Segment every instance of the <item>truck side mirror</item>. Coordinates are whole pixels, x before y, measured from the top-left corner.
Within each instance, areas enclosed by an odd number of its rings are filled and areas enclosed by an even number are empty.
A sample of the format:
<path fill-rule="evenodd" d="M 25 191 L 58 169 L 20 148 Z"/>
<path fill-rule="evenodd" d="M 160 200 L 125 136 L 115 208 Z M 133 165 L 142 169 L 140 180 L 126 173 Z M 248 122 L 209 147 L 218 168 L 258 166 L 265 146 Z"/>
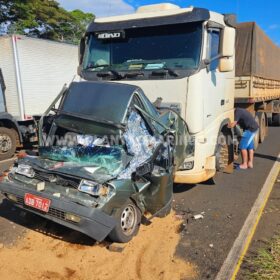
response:
<path fill-rule="evenodd" d="M 232 71 L 234 70 L 234 66 L 235 46 L 235 29 L 227 26 L 223 29 L 222 38 L 222 42 L 220 52 L 222 58 L 220 60 L 219 66 L 219 70 L 222 72 L 227 72 Z"/>

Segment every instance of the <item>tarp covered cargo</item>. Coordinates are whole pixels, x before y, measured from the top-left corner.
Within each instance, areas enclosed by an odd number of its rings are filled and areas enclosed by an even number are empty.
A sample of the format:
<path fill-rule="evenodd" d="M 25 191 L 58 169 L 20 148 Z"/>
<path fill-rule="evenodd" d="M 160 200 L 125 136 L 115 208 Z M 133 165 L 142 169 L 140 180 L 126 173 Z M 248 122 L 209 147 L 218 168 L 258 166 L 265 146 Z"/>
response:
<path fill-rule="evenodd" d="M 280 80 L 280 48 L 274 44 L 271 40 L 259 27 L 255 22 L 248 22 L 244 23 L 237 24 L 236 49 L 236 76 L 255 76 L 267 79 L 276 80 Z"/>

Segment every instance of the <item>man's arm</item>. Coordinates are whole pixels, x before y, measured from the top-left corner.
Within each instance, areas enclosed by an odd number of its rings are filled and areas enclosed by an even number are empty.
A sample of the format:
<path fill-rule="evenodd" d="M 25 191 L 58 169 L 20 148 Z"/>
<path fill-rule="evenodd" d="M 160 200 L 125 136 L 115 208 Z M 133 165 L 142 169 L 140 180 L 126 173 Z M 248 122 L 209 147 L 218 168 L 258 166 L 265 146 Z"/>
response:
<path fill-rule="evenodd" d="M 228 123 L 228 128 L 233 128 L 237 125 L 237 121 L 233 121 L 235 122 Z"/>

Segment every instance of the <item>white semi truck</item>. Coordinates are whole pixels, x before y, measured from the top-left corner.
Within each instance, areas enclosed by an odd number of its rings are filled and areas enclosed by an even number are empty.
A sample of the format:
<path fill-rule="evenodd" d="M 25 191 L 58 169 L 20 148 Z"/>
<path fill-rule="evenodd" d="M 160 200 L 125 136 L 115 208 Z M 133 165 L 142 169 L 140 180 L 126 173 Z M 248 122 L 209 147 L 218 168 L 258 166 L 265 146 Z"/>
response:
<path fill-rule="evenodd" d="M 78 73 L 84 80 L 106 80 L 136 85 L 141 87 L 150 100 L 157 100 L 158 106 L 171 108 L 178 111 L 187 124 L 193 140 L 192 151 L 188 151 L 189 156 L 179 168 L 175 175 L 175 182 L 186 183 L 198 183 L 213 177 L 217 170 L 231 171 L 233 167 L 234 152 L 233 133 L 227 126 L 228 122 L 233 121 L 235 104 L 248 109 L 255 115 L 260 125 L 260 138 L 263 142 L 268 120 L 274 120 L 279 126 L 280 68 L 280 51 L 254 24 L 236 25 L 235 16 L 219 14 L 202 8 L 181 8 L 172 4 L 159 4 L 139 7 L 135 14 L 96 19 L 89 26 L 85 35 L 81 40 Z M 275 55 L 266 62 L 269 55 Z M 234 73 L 238 68 L 237 77 Z"/>
<path fill-rule="evenodd" d="M 36 116 L 43 114 L 62 87 L 65 82 L 71 82 L 76 73 L 77 57 L 78 47 L 74 45 L 45 40 L 18 35 L 11 35 L 7 36 L 0 36 L 0 136 L 0 160 L 9 158 L 14 154 L 16 147 L 20 147 L 24 144 L 29 143 L 33 143 L 37 141 L 35 122 Z"/>

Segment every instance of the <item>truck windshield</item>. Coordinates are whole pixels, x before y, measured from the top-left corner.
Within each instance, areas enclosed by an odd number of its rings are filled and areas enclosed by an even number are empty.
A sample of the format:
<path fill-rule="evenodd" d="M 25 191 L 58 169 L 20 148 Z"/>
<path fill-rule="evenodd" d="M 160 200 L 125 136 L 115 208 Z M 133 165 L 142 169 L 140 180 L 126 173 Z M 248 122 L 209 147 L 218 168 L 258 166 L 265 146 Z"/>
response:
<path fill-rule="evenodd" d="M 140 71 L 162 69 L 167 68 L 172 69 L 193 70 L 198 68 L 200 59 L 202 36 L 202 23 L 188 23 L 186 24 L 180 24 L 164 26 L 128 29 L 123 31 L 124 37 L 115 39 L 99 39 L 97 34 L 91 34 L 88 38 L 87 45 L 87 49 L 85 54 L 83 66 L 84 70 L 99 71 L 103 70 L 132 71 Z"/>

